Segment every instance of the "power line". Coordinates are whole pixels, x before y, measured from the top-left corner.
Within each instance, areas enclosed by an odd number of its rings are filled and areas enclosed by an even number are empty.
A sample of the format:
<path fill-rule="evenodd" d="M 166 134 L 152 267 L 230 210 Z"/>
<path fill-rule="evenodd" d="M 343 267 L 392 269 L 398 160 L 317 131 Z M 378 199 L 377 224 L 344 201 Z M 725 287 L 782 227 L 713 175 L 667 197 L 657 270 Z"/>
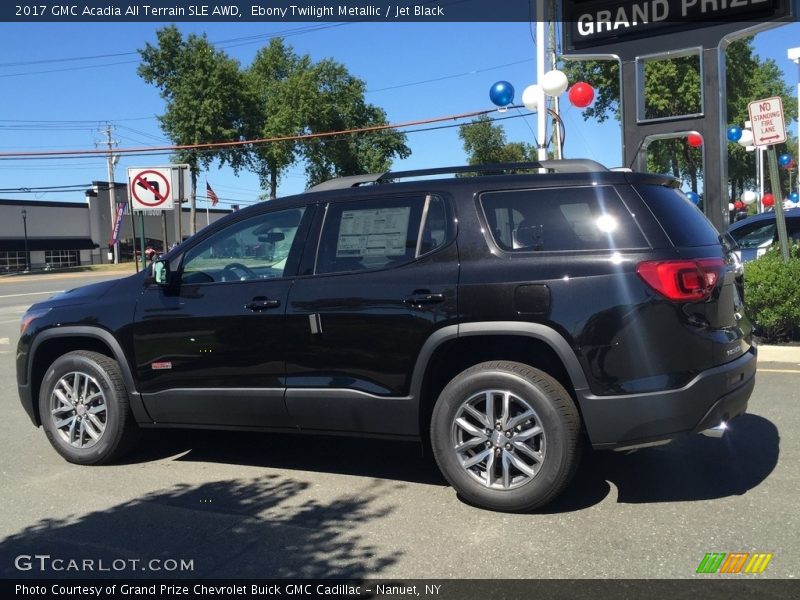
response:
<path fill-rule="evenodd" d="M 0 193 L 8 193 L 12 192 L 17 193 L 36 193 L 44 191 L 57 191 L 72 192 L 91 188 L 91 183 L 87 184 L 75 184 L 55 186 L 26 187 L 12 188 L 0 188 Z"/>
<path fill-rule="evenodd" d="M 115 154 L 126 155 L 167 151 L 171 152 L 185 150 L 211 150 L 219 148 L 231 148 L 259 144 L 289 141 L 298 141 L 361 133 L 375 132 L 390 129 L 397 129 L 450 120 L 456 120 L 479 116 L 493 112 L 494 108 L 438 117 L 428 118 L 394 124 L 377 125 L 334 131 L 247 140 L 194 144 L 160 146 L 140 148 L 119 148 L 115 150 Z M 108 154 L 106 150 L 92 149 L 86 150 L 71 150 L 0 153 L 0 160 L 12 158 L 42 158 L 71 157 Z"/>
<path fill-rule="evenodd" d="M 232 48 L 250 44 L 263 40 L 296 36 L 336 27 L 346 26 L 353 23 L 347 22 L 345 23 L 332 23 L 321 25 L 313 25 L 295 28 L 268 34 L 260 34 L 230 39 L 219 42 L 208 42 L 222 48 Z M 0 68 L 41 64 L 47 64 L 91 60 L 104 58 L 139 55 L 138 51 L 127 52 L 78 57 L 43 59 L 35 61 L 24 61 L 13 63 L 0 63 Z M 0 74 L 0 78 L 4 78 L 82 70 L 138 63 L 138 60 L 128 60 L 108 63 L 70 67 L 64 67 L 56 69 Z"/>
<path fill-rule="evenodd" d="M 533 59 L 524 59 L 516 61 L 469 71 L 460 73 L 445 75 L 439 77 L 422 80 L 380 88 L 369 90 L 365 93 L 374 93 L 392 90 L 419 85 L 447 80 L 490 71 L 502 68 L 533 62 Z"/>
<path fill-rule="evenodd" d="M 366 129 L 335 132 L 324 134 L 317 134 L 316 138 L 324 143 L 341 142 L 345 136 L 360 133 L 368 133 L 373 131 L 377 128 L 364 128 Z M 31 160 L 69 160 L 82 158 L 82 155 L 36 156 L 27 156 L 17 157 L 0 154 L 0 161 Z M 163 156 L 173 154 L 174 150 L 167 148 L 155 150 L 149 149 L 138 150 L 134 149 L 117 150 L 116 152 L 125 151 L 127 157 L 140 157 Z M 472 125 L 472 123 L 457 123 L 430 127 L 422 127 L 405 131 L 406 134 L 418 133 Z M 419 123 L 443 121 L 453 119 L 460 119 L 492 113 L 497 109 L 489 109 L 452 117 L 443 117 L 423 121 Z M 491 122 L 523 118 L 528 118 L 528 114 L 516 114 L 493 118 Z M 234 144 L 244 145 L 256 143 L 273 143 L 277 141 L 288 141 L 285 139 L 239 141 Z M 406 124 L 380 126 L 376 129 L 401 128 L 412 125 Z M 200 153 L 213 152 L 214 148 L 206 148 L 207 144 L 193 151 Z M 299 141 L 316 137 L 310 134 L 309 136 L 294 136 Z M 512 106 L 508 108 L 520 108 L 520 106 Z M 0 165 L 0 169 L 7 168 Z"/>

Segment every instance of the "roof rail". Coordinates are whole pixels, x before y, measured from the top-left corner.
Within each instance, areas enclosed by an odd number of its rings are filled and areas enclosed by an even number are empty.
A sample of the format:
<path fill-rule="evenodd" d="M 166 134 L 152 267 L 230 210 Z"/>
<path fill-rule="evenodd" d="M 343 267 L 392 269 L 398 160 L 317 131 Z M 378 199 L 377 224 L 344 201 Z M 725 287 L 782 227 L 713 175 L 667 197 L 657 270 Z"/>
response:
<path fill-rule="evenodd" d="M 307 192 L 314 192 L 349 188 L 372 184 L 384 184 L 399 179 L 436 175 L 468 173 L 495 174 L 499 172 L 534 171 L 545 169 L 551 172 L 564 173 L 608 172 L 607 168 L 598 162 L 587 159 L 564 159 L 562 160 L 546 160 L 538 162 L 515 162 L 435 168 L 348 176 L 329 180 L 309 188 Z"/>

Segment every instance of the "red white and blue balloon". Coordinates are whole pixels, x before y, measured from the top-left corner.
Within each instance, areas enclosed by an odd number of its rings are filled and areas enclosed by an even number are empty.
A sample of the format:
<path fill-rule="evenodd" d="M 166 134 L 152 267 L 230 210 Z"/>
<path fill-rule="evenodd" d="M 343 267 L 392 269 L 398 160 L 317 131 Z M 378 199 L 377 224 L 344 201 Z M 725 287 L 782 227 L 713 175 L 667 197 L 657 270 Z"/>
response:
<path fill-rule="evenodd" d="M 489 96 L 492 103 L 501 108 L 510 105 L 513 101 L 515 92 L 513 86 L 509 82 L 501 80 L 493 84 L 490 89 Z"/>
<path fill-rule="evenodd" d="M 738 142 L 742 135 L 742 129 L 734 124 L 727 129 L 727 139 L 731 142 Z"/>

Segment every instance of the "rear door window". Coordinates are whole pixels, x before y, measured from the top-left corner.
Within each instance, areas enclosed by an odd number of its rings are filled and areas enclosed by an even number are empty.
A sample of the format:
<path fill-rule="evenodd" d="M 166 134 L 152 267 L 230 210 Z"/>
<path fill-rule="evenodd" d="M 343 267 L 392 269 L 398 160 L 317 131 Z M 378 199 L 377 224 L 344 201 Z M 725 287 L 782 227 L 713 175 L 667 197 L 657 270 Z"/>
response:
<path fill-rule="evenodd" d="M 556 251 L 622 249 L 643 248 L 648 246 L 646 239 L 632 216 L 612 186 L 588 186 L 584 187 L 556 188 L 487 192 L 480 195 L 480 202 L 493 239 L 500 248 L 506 251 Z"/>
<path fill-rule="evenodd" d="M 450 237 L 446 206 L 443 197 L 423 194 L 405 197 L 395 197 L 358 201 L 333 203 L 328 206 L 322 231 L 315 269 L 316 274 L 344 272 L 395 267 L 409 262 L 442 246 Z"/>

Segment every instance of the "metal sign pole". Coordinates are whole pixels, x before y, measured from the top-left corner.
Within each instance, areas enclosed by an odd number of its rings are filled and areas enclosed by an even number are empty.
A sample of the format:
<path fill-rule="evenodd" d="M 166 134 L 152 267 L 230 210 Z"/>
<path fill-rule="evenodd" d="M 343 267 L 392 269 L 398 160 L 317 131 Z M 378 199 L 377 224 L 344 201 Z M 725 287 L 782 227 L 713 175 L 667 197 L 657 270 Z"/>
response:
<path fill-rule="evenodd" d="M 132 234 L 131 245 L 133 263 L 134 263 L 137 274 L 139 270 L 138 260 L 136 258 L 135 253 L 137 242 L 137 235 L 135 223 L 136 217 L 135 213 L 132 208 L 131 204 L 129 201 L 128 210 L 130 214 L 131 230 Z"/>
<path fill-rule="evenodd" d="M 784 262 L 789 262 L 789 251 L 788 238 L 785 217 L 783 211 L 783 200 L 780 182 L 777 158 L 776 154 L 775 145 L 769 147 L 768 151 L 768 158 L 770 181 L 772 192 L 774 199 L 774 209 L 780 248 Z"/>
<path fill-rule="evenodd" d="M 145 230 L 144 211 L 139 211 L 140 219 L 140 228 L 141 260 L 142 270 L 146 269 L 145 238 Z"/>

